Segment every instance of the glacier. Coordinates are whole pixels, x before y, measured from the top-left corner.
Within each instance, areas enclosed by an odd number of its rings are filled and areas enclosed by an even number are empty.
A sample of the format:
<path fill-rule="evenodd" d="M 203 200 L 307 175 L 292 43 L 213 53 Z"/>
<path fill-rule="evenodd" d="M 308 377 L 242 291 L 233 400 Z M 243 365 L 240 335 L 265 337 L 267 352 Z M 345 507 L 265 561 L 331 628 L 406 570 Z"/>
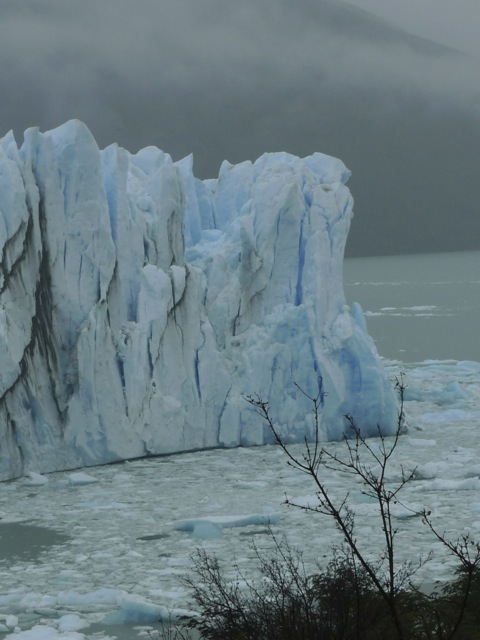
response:
<path fill-rule="evenodd" d="M 346 428 L 345 414 L 350 413 L 365 434 L 391 433 L 397 425 L 397 400 L 366 326 L 360 305 L 346 306 L 342 278 L 343 254 L 353 212 L 353 200 L 346 184 L 350 173 L 340 160 L 318 153 L 302 159 L 286 153 L 263 154 L 256 162 L 222 163 L 218 179 L 200 181 L 194 177 L 192 157 L 174 163 L 169 155 L 152 146 L 132 154 L 114 144 L 100 151 L 87 126 L 72 120 L 50 132 L 28 129 L 19 148 L 11 131 L 0 142 L 0 479 L 101 464 L 125 459 L 199 449 L 259 445 L 271 441 L 271 434 L 244 397 L 257 394 L 269 404 L 273 418 L 286 442 L 311 438 L 315 427 L 311 399 L 319 394 L 321 438 L 340 439 Z"/>

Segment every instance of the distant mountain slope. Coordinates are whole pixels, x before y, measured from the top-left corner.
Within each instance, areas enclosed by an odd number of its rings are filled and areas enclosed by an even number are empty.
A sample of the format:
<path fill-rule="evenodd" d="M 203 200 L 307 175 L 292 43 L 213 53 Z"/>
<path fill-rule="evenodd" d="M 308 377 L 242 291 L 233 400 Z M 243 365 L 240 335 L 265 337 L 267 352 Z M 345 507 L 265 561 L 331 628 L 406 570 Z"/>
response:
<path fill-rule="evenodd" d="M 203 178 L 215 176 L 224 157 L 235 163 L 258 157 L 266 151 L 286 151 L 302 157 L 317 151 L 340 157 L 352 171 L 351 188 L 355 201 L 355 217 L 347 248 L 348 255 L 364 255 L 479 248 L 480 81 L 476 62 L 445 46 L 414 36 L 363 10 L 337 0 L 245 0 L 232 4 L 221 0 L 143 0 L 141 12 L 135 0 L 110 0 L 60 3 L 56 0 L 31 0 L 3 0 L 0 27 L 0 88 L 0 135 L 12 127 L 18 137 L 32 124 L 46 131 L 73 117 L 86 122 L 102 148 L 115 141 L 131 151 L 152 144 L 171 152 L 175 160 L 194 152 L 196 174 Z"/>

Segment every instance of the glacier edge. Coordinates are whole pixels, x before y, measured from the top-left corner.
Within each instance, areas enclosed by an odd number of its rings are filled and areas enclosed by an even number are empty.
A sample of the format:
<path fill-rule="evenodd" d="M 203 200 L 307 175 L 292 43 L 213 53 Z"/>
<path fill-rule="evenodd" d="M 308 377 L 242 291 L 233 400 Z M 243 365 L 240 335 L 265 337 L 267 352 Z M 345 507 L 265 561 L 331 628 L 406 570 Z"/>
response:
<path fill-rule="evenodd" d="M 342 270 L 344 250 L 354 205 L 346 183 L 350 174 L 341 161 L 318 153 L 303 159 L 284 153 L 263 154 L 256 163 L 222 164 L 218 179 L 201 181 L 193 176 L 191 157 L 174 164 L 170 156 L 151 146 L 133 155 L 114 144 L 101 152 L 88 128 L 75 120 L 49 132 L 28 129 L 20 149 L 10 133 L 0 140 L 0 480 L 19 476 L 28 471 L 46 472 L 144 456 L 220 446 L 258 445 L 269 441 L 269 435 L 242 396 L 257 394 L 270 403 L 272 415 L 287 440 L 299 440 L 312 434 L 311 405 L 293 383 L 315 396 L 321 379 L 327 393 L 322 409 L 322 435 L 332 440 L 342 437 L 347 411 L 365 433 L 391 432 L 396 426 L 397 403 L 358 306 L 348 310 L 343 293 Z"/>

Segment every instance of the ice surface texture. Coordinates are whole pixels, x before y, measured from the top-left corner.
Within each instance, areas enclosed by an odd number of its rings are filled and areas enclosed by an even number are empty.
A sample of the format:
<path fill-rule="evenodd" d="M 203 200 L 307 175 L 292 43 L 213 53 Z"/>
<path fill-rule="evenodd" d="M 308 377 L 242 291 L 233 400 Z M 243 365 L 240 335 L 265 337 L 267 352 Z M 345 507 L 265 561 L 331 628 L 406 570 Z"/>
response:
<path fill-rule="evenodd" d="M 316 396 L 322 376 L 326 394 L 322 407 L 322 436 L 339 439 L 345 427 L 344 414 L 349 411 L 362 429 L 374 433 L 379 424 L 386 433 L 395 426 L 396 402 L 359 308 L 347 309 L 343 293 L 342 268 L 344 248 L 352 214 L 352 199 L 345 183 L 350 174 L 341 161 L 321 154 L 302 159 L 284 153 L 266 154 L 254 163 L 222 164 L 218 180 L 200 181 L 193 177 L 191 157 L 174 164 L 169 156 L 152 146 L 132 155 L 114 144 L 101 152 L 87 127 L 75 120 L 45 134 L 30 128 L 19 150 L 11 133 L 0 140 L 0 478 L 78 467 L 146 455 L 221 446 L 263 444 L 271 435 L 242 396 L 257 393 L 271 405 L 272 415 L 287 439 L 296 441 L 312 434 L 311 404 L 295 385 Z"/>

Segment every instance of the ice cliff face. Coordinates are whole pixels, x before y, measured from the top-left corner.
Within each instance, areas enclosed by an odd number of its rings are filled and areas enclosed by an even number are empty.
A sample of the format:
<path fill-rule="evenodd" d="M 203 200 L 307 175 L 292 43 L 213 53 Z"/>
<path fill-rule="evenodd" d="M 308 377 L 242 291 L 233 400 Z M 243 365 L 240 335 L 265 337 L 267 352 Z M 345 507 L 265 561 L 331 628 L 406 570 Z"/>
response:
<path fill-rule="evenodd" d="M 269 434 L 242 396 L 257 393 L 271 404 L 274 417 L 288 439 L 302 438 L 312 431 L 311 404 L 293 383 L 316 396 L 321 376 L 327 394 L 322 405 L 322 428 L 327 438 L 339 438 L 345 428 L 343 413 L 350 412 L 362 428 L 375 432 L 379 424 L 387 432 L 395 426 L 396 402 L 358 308 L 347 310 L 342 287 L 343 252 L 352 213 L 352 200 L 345 184 L 349 174 L 342 162 L 319 153 L 302 160 L 287 154 L 266 154 L 253 164 L 223 165 L 218 180 L 200 181 L 193 177 L 190 158 L 177 163 L 157 148 L 147 148 L 134 155 L 114 145 L 100 152 L 88 129 L 76 120 L 50 132 L 29 129 L 19 150 L 11 133 L 0 141 L 0 479 L 10 478 L 31 470 L 44 472 L 140 456 L 209 447 L 261 444 Z"/>

